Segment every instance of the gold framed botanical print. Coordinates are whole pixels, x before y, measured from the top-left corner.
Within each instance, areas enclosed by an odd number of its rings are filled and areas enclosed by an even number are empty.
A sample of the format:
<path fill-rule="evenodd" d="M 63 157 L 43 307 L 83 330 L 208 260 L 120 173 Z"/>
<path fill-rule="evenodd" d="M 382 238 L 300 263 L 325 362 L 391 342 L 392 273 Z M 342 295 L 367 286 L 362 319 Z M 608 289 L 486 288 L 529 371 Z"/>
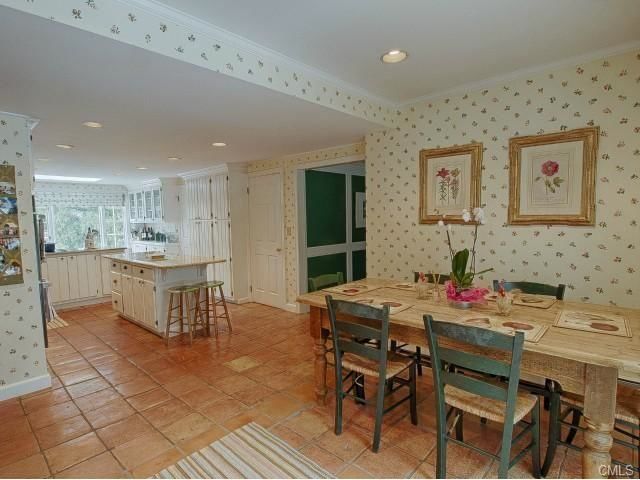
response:
<path fill-rule="evenodd" d="M 510 170 L 508 224 L 515 225 L 556 225 L 593 226 L 595 222 L 595 210 L 596 162 L 598 149 L 599 127 L 587 127 L 564 132 L 510 138 L 509 142 Z"/>
<path fill-rule="evenodd" d="M 480 206 L 482 157 L 483 147 L 482 143 L 474 143 L 465 145 L 431 149 L 420 150 L 419 167 L 420 198 L 419 203 L 419 223 L 424 224 L 434 224 L 441 220 L 443 215 L 453 215 L 447 219 L 447 223 L 464 223 L 459 213 L 464 209 L 472 209 Z"/>

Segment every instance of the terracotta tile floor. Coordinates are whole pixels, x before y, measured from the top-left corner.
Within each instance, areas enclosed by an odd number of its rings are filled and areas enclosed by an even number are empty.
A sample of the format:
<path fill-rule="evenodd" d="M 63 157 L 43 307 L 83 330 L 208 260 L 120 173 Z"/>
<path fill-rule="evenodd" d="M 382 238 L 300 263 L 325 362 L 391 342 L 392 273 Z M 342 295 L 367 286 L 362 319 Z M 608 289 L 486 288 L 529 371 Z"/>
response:
<path fill-rule="evenodd" d="M 234 334 L 223 331 L 218 339 L 198 337 L 192 346 L 175 338 L 168 349 L 158 337 L 116 316 L 108 304 L 60 312 L 70 326 L 50 331 L 50 348 L 46 351 L 54 384 L 50 389 L 0 403 L 0 477 L 147 477 L 252 420 L 262 425 L 339 477 L 399 477 L 434 478 L 435 440 L 431 378 L 427 371 L 419 380 L 420 426 L 416 427 L 409 422 L 407 405 L 399 407 L 384 419 L 382 448 L 377 455 L 370 451 L 373 423 L 372 409 L 345 402 L 343 435 L 334 436 L 332 403 L 325 408 L 314 405 L 312 349 L 306 317 L 255 304 L 231 306 Z M 450 476 L 463 477 L 495 476 L 495 463 L 469 450 L 451 445 L 448 454 Z M 497 451 L 500 439 L 498 426 L 468 419 L 465 423 L 465 437 Z M 552 476 L 575 477 L 580 475 L 580 454 L 561 448 L 551 472 Z M 530 477 L 530 462 L 528 458 L 510 471 L 512 477 Z"/>

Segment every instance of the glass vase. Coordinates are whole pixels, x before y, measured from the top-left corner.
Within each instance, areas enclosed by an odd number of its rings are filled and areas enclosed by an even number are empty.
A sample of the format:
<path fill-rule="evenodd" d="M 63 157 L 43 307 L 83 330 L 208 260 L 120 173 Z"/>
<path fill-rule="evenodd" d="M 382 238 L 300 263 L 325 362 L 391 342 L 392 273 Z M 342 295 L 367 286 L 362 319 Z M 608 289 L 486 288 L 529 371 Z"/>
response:
<path fill-rule="evenodd" d="M 513 296 L 509 294 L 504 296 L 498 295 L 496 299 L 496 303 L 498 314 L 505 316 L 510 315 L 513 307 Z"/>

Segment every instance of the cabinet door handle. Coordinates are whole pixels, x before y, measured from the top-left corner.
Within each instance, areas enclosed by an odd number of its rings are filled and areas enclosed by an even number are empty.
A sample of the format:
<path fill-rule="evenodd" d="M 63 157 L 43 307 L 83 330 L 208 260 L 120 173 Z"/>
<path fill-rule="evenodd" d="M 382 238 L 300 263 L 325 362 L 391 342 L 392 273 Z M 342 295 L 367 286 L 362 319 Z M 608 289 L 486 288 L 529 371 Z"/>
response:
<path fill-rule="evenodd" d="M 140 274 L 143 274 L 144 272 L 144 271 L 142 268 L 140 271 Z"/>

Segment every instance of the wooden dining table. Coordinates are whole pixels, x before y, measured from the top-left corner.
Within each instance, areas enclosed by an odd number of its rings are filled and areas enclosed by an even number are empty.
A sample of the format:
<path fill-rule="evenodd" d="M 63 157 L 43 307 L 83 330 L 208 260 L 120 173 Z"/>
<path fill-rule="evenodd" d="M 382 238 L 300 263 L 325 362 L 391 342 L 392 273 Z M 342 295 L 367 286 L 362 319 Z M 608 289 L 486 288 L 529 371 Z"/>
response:
<path fill-rule="evenodd" d="M 508 318 L 514 322 L 522 321 L 547 326 L 547 330 L 537 342 L 525 342 L 521 373 L 554 380 L 560 384 L 563 391 L 584 396 L 584 417 L 586 424 L 582 462 L 584 478 L 606 478 L 610 471 L 616 396 L 618 380 L 640 385 L 640 310 L 575 302 L 558 301 L 546 309 L 515 305 Z M 296 302 L 310 306 L 310 334 L 314 341 L 314 354 L 315 394 L 318 403 L 325 404 L 327 392 L 327 339 L 330 327 L 325 298 L 329 293 L 335 299 L 355 301 L 369 297 L 413 305 L 390 316 L 390 338 L 402 343 L 421 346 L 428 351 L 422 315 L 431 314 L 435 320 L 452 321 L 470 313 L 497 316 L 495 301 L 473 306 L 472 310 L 463 310 L 450 306 L 443 291 L 440 298 L 418 299 L 415 290 L 397 288 L 401 283 L 394 279 L 367 278 L 356 282 L 376 289 L 353 295 L 345 295 L 322 291 L 299 295 Z M 555 319 L 564 308 L 583 312 L 616 314 L 626 317 L 632 337 L 628 337 L 583 331 L 554 326 Z M 467 348 L 461 343 L 460 349 Z"/>

